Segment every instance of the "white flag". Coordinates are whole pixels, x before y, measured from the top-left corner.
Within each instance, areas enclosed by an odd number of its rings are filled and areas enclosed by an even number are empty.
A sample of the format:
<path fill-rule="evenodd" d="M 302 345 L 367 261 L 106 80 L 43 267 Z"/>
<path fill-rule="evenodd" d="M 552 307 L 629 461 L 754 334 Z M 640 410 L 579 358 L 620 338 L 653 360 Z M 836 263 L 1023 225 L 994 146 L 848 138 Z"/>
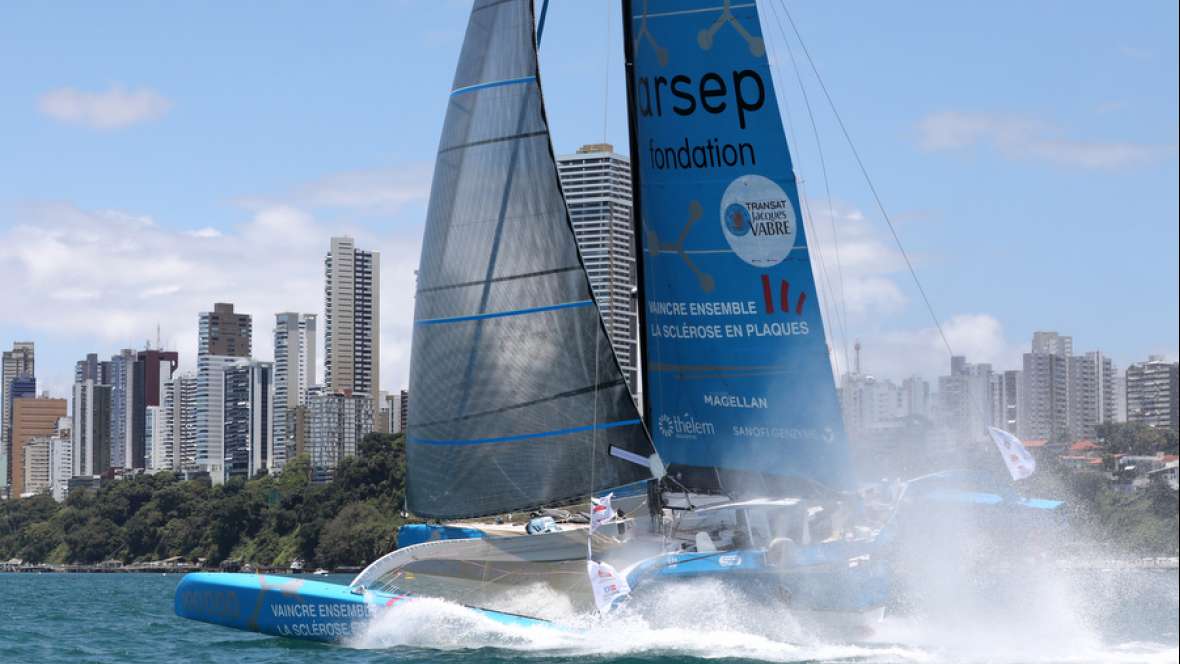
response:
<path fill-rule="evenodd" d="M 599 563 L 588 559 L 587 569 L 596 605 L 600 613 L 607 613 L 612 609 L 616 600 L 630 593 L 630 588 L 625 578 L 620 575 L 612 566 L 606 563 Z"/>
<path fill-rule="evenodd" d="M 614 518 L 616 513 L 611 504 L 613 493 L 600 498 L 591 497 L 590 522 L 590 532 L 592 533 L 600 527 Z"/>
<path fill-rule="evenodd" d="M 993 427 L 988 427 L 988 432 L 995 443 L 1014 481 L 1024 479 L 1032 475 L 1036 468 L 1036 463 L 1034 458 L 1017 438 L 1007 431 Z"/>

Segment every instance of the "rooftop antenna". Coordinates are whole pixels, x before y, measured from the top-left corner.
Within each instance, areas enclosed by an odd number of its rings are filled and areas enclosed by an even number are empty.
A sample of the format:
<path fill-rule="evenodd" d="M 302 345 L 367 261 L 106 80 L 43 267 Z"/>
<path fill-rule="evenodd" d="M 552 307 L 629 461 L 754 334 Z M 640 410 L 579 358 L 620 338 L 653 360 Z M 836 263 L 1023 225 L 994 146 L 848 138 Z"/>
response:
<path fill-rule="evenodd" d="M 862 346 L 858 338 L 854 344 L 855 358 L 854 373 L 858 375 L 861 373 L 861 350 Z"/>
<path fill-rule="evenodd" d="M 156 329 L 156 349 L 162 351 L 160 326 L 159 322 L 157 322 Z"/>

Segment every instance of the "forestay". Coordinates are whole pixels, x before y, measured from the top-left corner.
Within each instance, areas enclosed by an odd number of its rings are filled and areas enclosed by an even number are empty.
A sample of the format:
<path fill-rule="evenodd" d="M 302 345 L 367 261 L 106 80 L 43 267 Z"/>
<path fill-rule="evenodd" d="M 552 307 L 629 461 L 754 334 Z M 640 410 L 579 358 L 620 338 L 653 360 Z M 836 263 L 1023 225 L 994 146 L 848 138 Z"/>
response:
<path fill-rule="evenodd" d="M 607 337 L 581 261 L 558 180 L 539 84 L 532 3 L 528 0 L 480 0 L 472 10 L 449 101 L 437 158 L 418 277 L 411 368 L 407 449 L 409 510 L 424 517 L 454 518 L 494 514 L 583 498 L 588 494 L 650 477 L 648 469 L 619 457 L 645 459 L 653 453 Z M 611 446 L 624 454 L 608 455 Z"/>

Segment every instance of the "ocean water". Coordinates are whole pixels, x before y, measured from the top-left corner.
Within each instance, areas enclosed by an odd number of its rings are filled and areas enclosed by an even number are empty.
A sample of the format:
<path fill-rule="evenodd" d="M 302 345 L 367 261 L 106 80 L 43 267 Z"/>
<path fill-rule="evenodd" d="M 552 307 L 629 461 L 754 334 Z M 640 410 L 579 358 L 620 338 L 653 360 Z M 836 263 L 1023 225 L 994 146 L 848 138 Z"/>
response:
<path fill-rule="evenodd" d="M 680 587 L 663 596 L 658 620 L 622 612 L 601 620 L 570 615 L 585 628 L 571 631 L 514 629 L 498 626 L 461 607 L 441 601 L 415 602 L 388 613 L 352 643 L 337 645 L 316 644 L 256 635 L 179 619 L 171 611 L 177 575 L 115 574 L 0 574 L 0 662 L 48 664 L 86 662 L 172 663 L 179 662 L 370 662 L 493 663 L 506 662 L 598 664 L 608 662 L 666 663 L 692 661 L 729 662 L 1177 662 L 1180 576 L 1175 569 L 1066 573 L 1013 598 L 1000 597 L 985 588 L 983 601 L 960 601 L 920 617 L 888 617 L 874 636 L 859 642 L 832 642 L 810 634 L 772 608 L 743 605 L 719 587 Z M 521 596 L 522 604 L 556 601 L 551 596 Z"/>

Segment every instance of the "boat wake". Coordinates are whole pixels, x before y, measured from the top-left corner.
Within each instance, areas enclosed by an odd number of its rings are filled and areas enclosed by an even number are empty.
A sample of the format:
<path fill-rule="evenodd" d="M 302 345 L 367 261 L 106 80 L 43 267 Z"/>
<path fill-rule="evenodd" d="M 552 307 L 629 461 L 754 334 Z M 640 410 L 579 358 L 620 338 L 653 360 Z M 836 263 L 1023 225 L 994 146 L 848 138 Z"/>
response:
<path fill-rule="evenodd" d="M 421 648 L 448 651 L 496 649 L 531 658 L 589 658 L 599 661 L 617 658 L 736 659 L 772 662 L 1001 662 L 1024 663 L 1075 662 L 1161 663 L 1177 661 L 1178 651 L 1174 644 L 1147 642 L 1106 643 L 1068 608 L 1040 606 L 982 617 L 968 607 L 956 614 L 893 617 L 880 622 L 872 636 L 839 640 L 809 630 L 782 607 L 750 605 L 748 597 L 738 595 L 719 583 L 703 582 L 672 586 L 634 606 L 626 606 L 605 617 L 576 612 L 562 596 L 537 587 L 522 592 L 521 604 L 535 614 L 542 605 L 555 621 L 552 627 L 524 627 L 501 624 L 474 610 L 443 600 L 425 599 L 404 603 L 385 612 L 347 645 L 364 649 Z"/>

